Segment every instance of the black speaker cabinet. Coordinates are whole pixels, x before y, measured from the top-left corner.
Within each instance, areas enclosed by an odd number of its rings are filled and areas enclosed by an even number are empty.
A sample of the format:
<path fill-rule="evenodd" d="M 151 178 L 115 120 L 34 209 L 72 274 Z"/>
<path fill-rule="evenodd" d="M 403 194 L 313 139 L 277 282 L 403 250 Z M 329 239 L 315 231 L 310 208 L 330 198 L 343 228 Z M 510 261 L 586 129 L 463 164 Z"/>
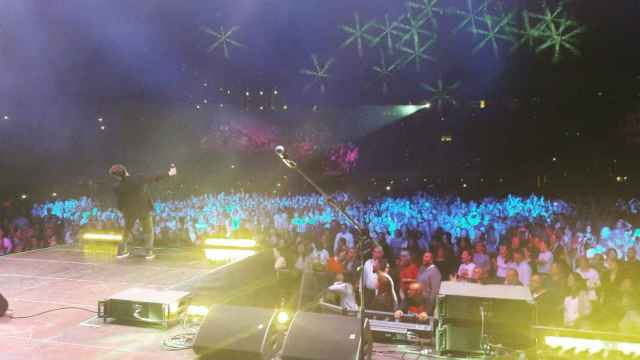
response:
<path fill-rule="evenodd" d="M 435 332 L 436 336 L 436 352 L 443 355 L 466 354 L 464 355 L 472 354 L 477 355 L 482 354 L 481 341 L 481 329 L 479 326 L 471 324 L 446 324 L 438 327 Z"/>
<path fill-rule="evenodd" d="M 367 321 L 361 330 L 361 319 L 346 316 L 300 312 L 295 315 L 292 321 L 283 346 L 282 360 L 354 360 L 369 359 L 371 352 L 371 338 Z"/>
<path fill-rule="evenodd" d="M 194 352 L 199 355 L 201 359 L 230 360 L 261 360 L 270 359 L 277 348 L 278 334 L 273 328 L 275 324 L 276 311 L 272 309 L 223 305 L 213 305 L 209 310 L 201 326 L 193 345 Z"/>
<path fill-rule="evenodd" d="M 442 282 L 437 302 L 436 313 L 440 327 L 438 334 L 442 341 L 438 341 L 439 346 L 443 341 L 449 344 L 457 344 L 461 338 L 466 345 L 448 345 L 439 347 L 450 350 L 469 349 L 478 350 L 480 331 L 484 325 L 484 332 L 490 344 L 498 344 L 515 349 L 524 349 L 532 346 L 535 341 L 531 330 L 535 320 L 535 309 L 531 295 L 528 289 L 522 286 L 494 285 L 487 285 L 459 282 Z M 466 340 L 471 336 L 476 337 L 471 341 Z"/>

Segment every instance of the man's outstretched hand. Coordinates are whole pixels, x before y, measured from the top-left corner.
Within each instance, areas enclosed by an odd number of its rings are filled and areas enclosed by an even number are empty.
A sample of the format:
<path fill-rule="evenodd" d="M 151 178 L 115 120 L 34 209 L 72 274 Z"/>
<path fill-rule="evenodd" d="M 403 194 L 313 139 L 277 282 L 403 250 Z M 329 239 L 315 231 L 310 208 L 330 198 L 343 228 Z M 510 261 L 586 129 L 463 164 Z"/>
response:
<path fill-rule="evenodd" d="M 171 164 L 170 168 L 168 172 L 168 175 L 171 176 L 176 176 L 177 172 L 177 170 L 175 164 Z"/>

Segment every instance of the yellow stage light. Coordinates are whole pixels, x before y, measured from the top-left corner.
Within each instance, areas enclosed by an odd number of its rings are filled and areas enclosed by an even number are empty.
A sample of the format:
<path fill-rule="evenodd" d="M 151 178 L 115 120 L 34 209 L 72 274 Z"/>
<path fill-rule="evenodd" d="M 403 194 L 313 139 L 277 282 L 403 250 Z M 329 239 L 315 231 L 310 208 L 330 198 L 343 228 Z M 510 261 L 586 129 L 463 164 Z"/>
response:
<path fill-rule="evenodd" d="M 280 311 L 277 316 L 277 320 L 279 324 L 285 324 L 289 321 L 289 317 L 288 313 L 284 311 Z"/>
<path fill-rule="evenodd" d="M 208 313 L 208 309 L 206 306 L 196 305 L 189 305 L 187 309 L 187 315 L 193 317 L 205 317 Z"/>
<path fill-rule="evenodd" d="M 115 234 L 93 233 L 86 233 L 81 237 L 85 240 L 91 240 L 112 241 L 121 241 L 123 237 L 122 236 L 122 235 Z"/>

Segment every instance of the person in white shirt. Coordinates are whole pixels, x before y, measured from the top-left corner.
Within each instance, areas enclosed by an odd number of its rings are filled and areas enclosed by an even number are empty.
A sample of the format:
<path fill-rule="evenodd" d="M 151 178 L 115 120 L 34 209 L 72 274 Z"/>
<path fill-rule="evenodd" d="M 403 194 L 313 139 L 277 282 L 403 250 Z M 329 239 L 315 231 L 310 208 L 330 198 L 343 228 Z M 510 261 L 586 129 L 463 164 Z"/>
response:
<path fill-rule="evenodd" d="M 568 293 L 564 300 L 564 325 L 568 327 L 572 327 L 577 325 L 578 321 L 583 319 L 591 313 L 592 309 L 585 281 L 579 273 L 570 273 L 567 280 Z"/>
<path fill-rule="evenodd" d="M 340 306 L 344 309 L 351 311 L 358 311 L 358 306 L 356 303 L 355 295 L 353 287 L 351 284 L 344 281 L 344 276 L 341 272 L 336 275 L 336 282 L 327 289 L 330 291 L 335 292 L 340 295 Z"/>
<path fill-rule="evenodd" d="M 319 264 L 326 268 L 327 263 L 329 259 L 330 255 L 328 251 L 324 245 L 323 242 L 313 243 L 313 249 L 311 255 L 314 264 Z"/>
<path fill-rule="evenodd" d="M 521 249 L 516 249 L 513 253 L 514 262 L 515 266 L 515 270 L 517 270 L 520 283 L 525 286 L 528 287 L 530 283 L 530 280 L 532 273 L 530 265 L 525 261 L 523 253 Z"/>
<path fill-rule="evenodd" d="M 461 263 L 457 272 L 457 279 L 465 281 L 471 281 L 476 265 L 472 261 L 472 257 L 469 250 L 464 250 L 461 255 Z"/>
<path fill-rule="evenodd" d="M 599 273 L 589 265 L 588 259 L 584 256 L 577 258 L 578 269 L 576 271 L 586 282 L 587 289 L 588 291 L 589 299 L 593 301 L 597 299 L 597 295 L 596 291 L 601 285 Z"/>
<path fill-rule="evenodd" d="M 551 269 L 551 266 L 553 262 L 553 252 L 549 251 L 549 247 L 548 240 L 544 239 L 539 239 L 537 243 L 538 249 L 539 249 L 539 253 L 537 261 L 537 267 L 538 273 L 549 274 Z"/>
<path fill-rule="evenodd" d="M 364 265 L 364 277 L 365 289 L 374 295 L 377 285 L 377 274 L 375 271 L 375 263 L 383 259 L 384 253 L 382 247 L 375 247 L 372 252 L 372 258 L 367 260 Z"/>
<path fill-rule="evenodd" d="M 496 278 L 497 276 L 502 284 L 507 275 L 508 270 L 515 268 L 515 264 L 511 260 L 508 247 L 506 244 L 501 244 L 499 247 L 499 253 L 496 259 L 496 263 L 497 267 L 496 272 Z"/>
<path fill-rule="evenodd" d="M 338 252 L 339 244 L 340 246 L 340 239 L 345 239 L 347 248 L 353 248 L 355 247 L 355 243 L 353 235 L 348 231 L 348 229 L 346 225 L 342 225 L 342 230 L 337 234 L 336 234 L 334 242 L 334 254 Z"/>

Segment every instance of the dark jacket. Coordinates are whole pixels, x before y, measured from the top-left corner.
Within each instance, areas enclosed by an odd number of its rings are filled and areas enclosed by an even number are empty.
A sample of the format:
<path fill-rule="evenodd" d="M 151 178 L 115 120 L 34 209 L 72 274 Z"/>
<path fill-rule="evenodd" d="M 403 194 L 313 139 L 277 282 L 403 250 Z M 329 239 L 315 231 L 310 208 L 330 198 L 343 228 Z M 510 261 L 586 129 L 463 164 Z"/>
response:
<path fill-rule="evenodd" d="M 153 203 L 149 195 L 146 190 L 146 185 L 156 182 L 168 177 L 168 175 L 150 176 L 149 177 L 141 176 L 127 176 L 117 184 L 114 190 L 116 195 L 117 202 L 117 206 L 125 218 L 144 216 L 153 210 Z"/>

